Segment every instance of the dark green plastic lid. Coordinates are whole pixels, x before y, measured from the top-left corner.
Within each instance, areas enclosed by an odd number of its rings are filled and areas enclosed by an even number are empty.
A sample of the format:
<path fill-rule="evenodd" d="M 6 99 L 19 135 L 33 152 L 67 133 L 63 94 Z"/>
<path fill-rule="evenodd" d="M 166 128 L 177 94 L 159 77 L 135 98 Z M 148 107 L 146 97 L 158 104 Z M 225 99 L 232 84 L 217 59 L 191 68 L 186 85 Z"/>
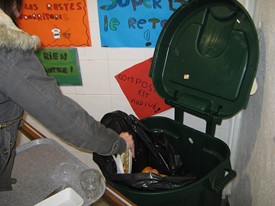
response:
<path fill-rule="evenodd" d="M 242 109 L 246 108 L 255 76 L 258 64 L 259 49 L 257 33 L 253 22 L 246 10 L 236 0 L 195 0 L 190 3 L 179 8 L 170 18 L 165 25 L 161 33 L 156 46 L 151 68 L 150 75 L 153 79 L 153 83 L 158 94 L 165 99 L 168 104 L 176 107 L 185 109 L 206 115 L 211 115 L 216 118 L 227 118 L 233 116 Z"/>

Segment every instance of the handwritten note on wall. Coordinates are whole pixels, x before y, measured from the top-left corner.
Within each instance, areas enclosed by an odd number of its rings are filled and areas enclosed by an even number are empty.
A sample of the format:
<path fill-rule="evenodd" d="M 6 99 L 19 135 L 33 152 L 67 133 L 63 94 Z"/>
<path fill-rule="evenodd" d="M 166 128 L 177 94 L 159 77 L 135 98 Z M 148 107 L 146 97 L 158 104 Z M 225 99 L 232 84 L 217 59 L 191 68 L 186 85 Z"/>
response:
<path fill-rule="evenodd" d="M 88 13 L 87 9 L 86 0 L 23 0 L 21 10 L 21 16 L 18 21 L 19 27 L 25 31 L 30 34 L 34 34 L 40 37 L 42 45 L 42 47 L 60 47 L 91 46 L 90 32 L 88 20 Z"/>
<path fill-rule="evenodd" d="M 58 84 L 61 85 L 82 85 L 82 80 L 79 67 L 79 61 L 77 51 L 78 50 L 74 48 L 62 49 L 49 49 L 45 48 L 47 49 L 40 49 L 36 51 L 36 54 L 42 64 L 43 65 L 48 76 L 52 76 L 56 79 Z"/>
<path fill-rule="evenodd" d="M 169 105 L 165 104 L 164 100 L 157 94 L 155 90 L 153 85 L 152 80 L 149 76 L 150 67 L 152 60 L 151 58 L 131 67 L 116 75 L 115 77 L 126 97 L 134 111 L 139 118 L 143 118 L 151 116 L 172 108 Z"/>
<path fill-rule="evenodd" d="M 177 8 L 189 0 L 98 0 L 99 17 L 101 41 L 102 46 L 107 47 L 155 47 L 159 35 L 163 27 L 176 8 Z"/>

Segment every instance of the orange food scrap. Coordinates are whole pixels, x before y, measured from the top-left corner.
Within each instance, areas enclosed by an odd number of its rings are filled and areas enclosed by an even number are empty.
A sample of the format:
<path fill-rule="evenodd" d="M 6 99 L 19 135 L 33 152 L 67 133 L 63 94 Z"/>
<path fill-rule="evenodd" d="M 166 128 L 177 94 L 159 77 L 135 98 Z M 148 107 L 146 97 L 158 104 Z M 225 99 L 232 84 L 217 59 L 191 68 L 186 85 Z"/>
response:
<path fill-rule="evenodd" d="M 142 171 L 142 173 L 153 173 L 159 175 L 159 174 L 158 170 L 151 167 L 152 166 L 149 166 L 145 167 Z"/>

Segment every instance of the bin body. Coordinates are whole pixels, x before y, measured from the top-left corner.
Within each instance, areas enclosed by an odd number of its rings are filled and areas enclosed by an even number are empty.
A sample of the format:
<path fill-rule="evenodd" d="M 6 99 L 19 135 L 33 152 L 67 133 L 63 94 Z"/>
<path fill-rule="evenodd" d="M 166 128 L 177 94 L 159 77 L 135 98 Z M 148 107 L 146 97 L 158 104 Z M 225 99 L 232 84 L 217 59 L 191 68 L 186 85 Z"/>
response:
<path fill-rule="evenodd" d="M 222 190 L 227 182 L 228 174 L 225 176 L 228 171 L 230 176 L 235 176 L 235 172 L 231 170 L 230 159 L 230 150 L 227 145 L 221 140 L 184 125 L 165 117 L 150 117 L 142 120 L 145 125 L 154 131 L 161 131 L 167 134 L 170 142 L 174 147 L 177 154 L 180 154 L 186 169 L 190 172 L 194 173 L 198 176 L 198 180 L 190 184 L 180 188 L 168 190 L 154 191 L 145 191 L 134 189 L 124 185 L 107 180 L 115 188 L 138 205 L 145 206 L 149 205 L 168 206 L 184 205 L 189 206 L 221 206 L 221 200 Z"/>
<path fill-rule="evenodd" d="M 237 175 L 231 168 L 230 159 L 230 150 L 224 142 L 214 136 L 216 124 L 221 124 L 223 119 L 232 117 L 247 106 L 258 66 L 259 52 L 259 46 L 257 33 L 254 23 L 245 8 L 236 0 L 193 0 L 176 10 L 163 27 L 157 42 L 149 74 L 152 79 L 155 90 L 165 101 L 175 109 L 175 120 L 164 117 L 149 117 L 141 121 L 152 130 L 165 132 L 174 148 L 181 158 L 187 171 L 194 173 L 199 179 L 185 186 L 176 189 L 156 191 L 147 191 L 137 190 L 108 180 L 111 185 L 137 204 L 143 206 L 161 205 L 206 206 L 221 206 L 222 189 Z M 205 134 L 183 124 L 182 119 L 183 111 L 207 121 Z"/>

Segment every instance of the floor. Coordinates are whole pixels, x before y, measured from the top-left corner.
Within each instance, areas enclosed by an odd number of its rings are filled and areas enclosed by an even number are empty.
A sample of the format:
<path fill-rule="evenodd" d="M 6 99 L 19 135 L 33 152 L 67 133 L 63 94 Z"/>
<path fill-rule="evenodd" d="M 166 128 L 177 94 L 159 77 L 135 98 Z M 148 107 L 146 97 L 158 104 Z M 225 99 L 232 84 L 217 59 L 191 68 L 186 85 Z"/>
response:
<path fill-rule="evenodd" d="M 102 199 L 100 199 L 100 200 L 93 204 L 93 206 L 111 206 L 108 202 Z"/>

